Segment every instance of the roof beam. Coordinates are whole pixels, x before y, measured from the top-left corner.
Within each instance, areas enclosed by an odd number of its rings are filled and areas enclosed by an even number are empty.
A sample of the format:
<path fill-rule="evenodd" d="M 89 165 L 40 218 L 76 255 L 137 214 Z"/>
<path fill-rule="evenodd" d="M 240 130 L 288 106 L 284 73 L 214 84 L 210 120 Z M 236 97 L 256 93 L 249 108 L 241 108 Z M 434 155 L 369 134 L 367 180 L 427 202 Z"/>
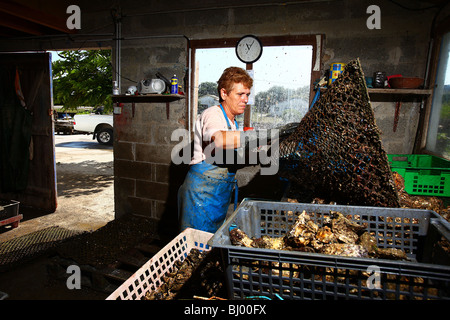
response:
<path fill-rule="evenodd" d="M 27 34 L 36 35 L 43 35 L 44 33 L 41 26 L 31 22 L 10 15 L 3 12 L 0 12 L 0 25 L 11 29 L 23 32 Z"/>
<path fill-rule="evenodd" d="M 29 7 L 22 4 L 11 1 L 5 0 L 0 0 L 0 11 L 19 18 L 38 24 L 42 25 L 55 30 L 66 33 L 74 33 L 74 31 L 67 28 L 66 24 L 66 20 L 63 19 L 54 15 L 51 15 L 47 13 L 34 8 Z"/>

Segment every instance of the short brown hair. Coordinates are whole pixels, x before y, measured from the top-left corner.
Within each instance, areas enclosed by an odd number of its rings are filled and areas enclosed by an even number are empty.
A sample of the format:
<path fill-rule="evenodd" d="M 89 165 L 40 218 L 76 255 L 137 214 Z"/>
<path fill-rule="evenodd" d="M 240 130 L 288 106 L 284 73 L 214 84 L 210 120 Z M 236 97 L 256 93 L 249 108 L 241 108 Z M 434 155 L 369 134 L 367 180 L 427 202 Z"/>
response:
<path fill-rule="evenodd" d="M 231 91 L 235 83 L 241 83 L 250 89 L 253 84 L 253 79 L 249 75 L 246 70 L 239 67 L 230 67 L 225 69 L 217 83 L 219 88 L 217 88 L 219 96 L 219 101 L 222 102 L 221 94 L 220 92 L 223 87 L 227 92 Z"/>

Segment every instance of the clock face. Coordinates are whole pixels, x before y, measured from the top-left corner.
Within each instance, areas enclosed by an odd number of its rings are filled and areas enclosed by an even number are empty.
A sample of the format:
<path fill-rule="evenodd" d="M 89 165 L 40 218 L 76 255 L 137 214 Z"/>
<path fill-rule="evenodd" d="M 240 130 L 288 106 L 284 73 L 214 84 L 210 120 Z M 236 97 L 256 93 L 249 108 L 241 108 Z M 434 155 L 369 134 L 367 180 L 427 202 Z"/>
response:
<path fill-rule="evenodd" d="M 258 38 L 254 36 L 249 35 L 241 38 L 238 42 L 236 46 L 236 52 L 237 56 L 242 62 L 247 63 L 252 63 L 257 61 L 261 57 L 262 53 L 262 48 L 263 50 L 262 44 Z"/>

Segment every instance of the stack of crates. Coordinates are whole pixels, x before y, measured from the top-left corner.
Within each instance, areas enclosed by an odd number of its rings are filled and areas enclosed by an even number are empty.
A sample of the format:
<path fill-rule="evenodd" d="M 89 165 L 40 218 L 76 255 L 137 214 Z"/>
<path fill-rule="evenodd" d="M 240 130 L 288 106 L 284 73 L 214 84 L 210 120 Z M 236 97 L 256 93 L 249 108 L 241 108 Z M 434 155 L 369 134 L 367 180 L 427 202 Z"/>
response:
<path fill-rule="evenodd" d="M 450 161 L 446 160 L 442 158 L 430 155 L 406 154 L 388 154 L 388 160 L 392 170 L 400 174 L 405 179 L 405 191 L 411 195 L 435 196 L 444 197 L 450 197 Z"/>

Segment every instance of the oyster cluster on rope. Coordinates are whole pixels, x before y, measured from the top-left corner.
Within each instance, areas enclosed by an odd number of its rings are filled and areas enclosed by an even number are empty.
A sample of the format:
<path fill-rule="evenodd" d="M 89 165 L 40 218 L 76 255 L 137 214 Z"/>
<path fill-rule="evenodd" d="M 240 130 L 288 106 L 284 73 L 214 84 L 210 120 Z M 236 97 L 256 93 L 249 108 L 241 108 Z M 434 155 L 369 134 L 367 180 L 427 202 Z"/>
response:
<path fill-rule="evenodd" d="M 375 122 L 375 117 L 371 106 L 364 75 L 359 59 L 348 62 L 342 73 L 320 97 L 314 105 L 302 119 L 297 128 L 279 144 L 280 176 L 287 179 L 317 196 L 322 194 L 339 203 L 344 204 L 376 206 L 385 207 L 399 207 L 399 199 L 395 189 L 387 156 L 380 137 L 381 132 Z"/>

